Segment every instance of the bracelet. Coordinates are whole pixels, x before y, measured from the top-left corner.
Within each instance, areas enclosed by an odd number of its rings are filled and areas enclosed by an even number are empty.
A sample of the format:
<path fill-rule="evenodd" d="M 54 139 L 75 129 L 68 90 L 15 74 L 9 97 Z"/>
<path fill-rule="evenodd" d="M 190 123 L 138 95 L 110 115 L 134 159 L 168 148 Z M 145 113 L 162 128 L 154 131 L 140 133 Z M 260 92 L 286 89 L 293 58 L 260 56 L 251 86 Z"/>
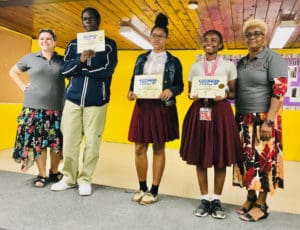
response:
<path fill-rule="evenodd" d="M 280 100 L 281 96 L 277 94 L 274 94 L 274 93 L 270 96 L 279 100 Z"/>
<path fill-rule="evenodd" d="M 266 119 L 268 120 L 265 120 L 268 127 L 274 127 L 274 123 L 275 125 L 274 121 L 270 120 Z"/>

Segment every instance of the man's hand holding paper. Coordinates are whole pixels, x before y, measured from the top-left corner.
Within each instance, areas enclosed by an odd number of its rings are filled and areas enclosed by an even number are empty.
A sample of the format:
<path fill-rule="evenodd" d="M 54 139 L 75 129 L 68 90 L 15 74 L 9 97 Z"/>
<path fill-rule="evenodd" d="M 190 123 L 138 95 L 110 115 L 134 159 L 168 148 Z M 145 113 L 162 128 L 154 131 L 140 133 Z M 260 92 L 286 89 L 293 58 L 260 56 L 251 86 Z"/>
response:
<path fill-rule="evenodd" d="M 92 50 L 95 52 L 100 52 L 105 50 L 105 35 L 104 30 L 97 30 L 99 31 L 94 31 L 79 33 L 77 33 L 77 52 L 79 53 L 83 53 L 83 51 Z"/>

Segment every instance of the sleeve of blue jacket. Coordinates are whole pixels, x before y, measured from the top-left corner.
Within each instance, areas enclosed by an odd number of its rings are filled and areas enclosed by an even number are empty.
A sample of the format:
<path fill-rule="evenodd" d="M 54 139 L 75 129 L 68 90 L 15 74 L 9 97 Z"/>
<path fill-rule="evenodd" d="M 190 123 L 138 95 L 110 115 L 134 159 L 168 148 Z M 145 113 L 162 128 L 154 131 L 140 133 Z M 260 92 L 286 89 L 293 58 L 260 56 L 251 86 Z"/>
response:
<path fill-rule="evenodd" d="M 181 63 L 178 58 L 176 58 L 174 57 L 176 63 L 175 66 L 175 71 L 173 83 L 169 88 L 174 96 L 176 96 L 182 93 L 183 92 L 184 82 L 183 84 L 183 79 L 182 75 L 183 75 L 182 71 L 182 67 Z"/>
<path fill-rule="evenodd" d="M 77 54 L 77 40 L 72 40 L 68 45 L 65 51 L 64 60 L 62 67 L 62 75 L 65 77 L 73 77 L 77 76 L 77 77 L 81 76 L 81 71 L 85 64 L 80 62 L 80 56 L 81 55 Z"/>

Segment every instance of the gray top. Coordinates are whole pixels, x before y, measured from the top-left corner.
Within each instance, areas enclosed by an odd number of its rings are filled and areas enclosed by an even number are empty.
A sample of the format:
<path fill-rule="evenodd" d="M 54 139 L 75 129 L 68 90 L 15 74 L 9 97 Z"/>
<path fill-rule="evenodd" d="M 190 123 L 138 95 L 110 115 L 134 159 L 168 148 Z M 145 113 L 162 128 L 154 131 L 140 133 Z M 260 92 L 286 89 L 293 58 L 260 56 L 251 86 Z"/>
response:
<path fill-rule="evenodd" d="M 22 57 L 18 63 L 17 62 L 17 67 L 23 72 L 28 71 L 30 82 L 29 87 L 25 90 L 24 107 L 39 109 L 56 110 L 62 110 L 64 105 L 64 99 L 65 85 L 64 78 L 60 76 L 61 74 L 61 65 L 63 61 L 63 57 L 55 53 L 49 62 L 45 57 L 43 57 L 41 51 L 36 53 L 30 53 Z"/>
<path fill-rule="evenodd" d="M 264 48 L 256 57 L 249 61 L 249 55 L 245 56 L 238 62 L 237 67 L 237 72 L 238 76 L 236 98 L 236 107 L 237 113 L 241 114 L 245 114 L 257 112 L 268 112 L 272 93 L 272 85 L 274 84 L 275 78 L 282 77 L 287 77 L 287 64 L 283 58 L 278 54 L 274 52 L 267 48 Z"/>

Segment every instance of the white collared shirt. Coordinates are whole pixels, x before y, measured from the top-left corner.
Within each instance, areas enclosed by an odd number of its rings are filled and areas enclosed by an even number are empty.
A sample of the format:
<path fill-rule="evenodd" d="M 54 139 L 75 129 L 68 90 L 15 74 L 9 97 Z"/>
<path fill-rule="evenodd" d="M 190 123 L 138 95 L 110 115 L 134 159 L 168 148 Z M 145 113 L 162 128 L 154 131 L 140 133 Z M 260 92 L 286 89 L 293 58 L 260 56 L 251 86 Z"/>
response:
<path fill-rule="evenodd" d="M 163 74 L 165 66 L 165 64 L 167 60 L 167 55 L 166 51 L 163 51 L 159 53 L 156 53 L 152 51 L 151 52 L 149 55 L 144 67 L 144 74 Z"/>

